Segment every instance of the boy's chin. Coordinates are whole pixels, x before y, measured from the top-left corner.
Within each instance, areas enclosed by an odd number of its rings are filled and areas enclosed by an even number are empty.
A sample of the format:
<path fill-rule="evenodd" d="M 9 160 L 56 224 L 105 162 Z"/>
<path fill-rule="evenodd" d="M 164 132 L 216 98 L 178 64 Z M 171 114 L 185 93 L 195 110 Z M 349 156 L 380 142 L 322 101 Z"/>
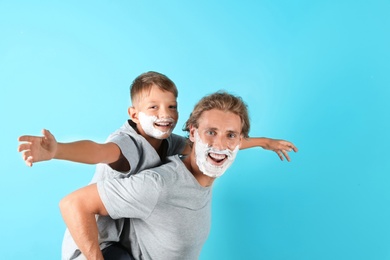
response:
<path fill-rule="evenodd" d="M 162 134 L 164 135 L 157 136 L 153 136 L 153 138 L 161 140 L 166 139 L 171 135 L 171 132 L 167 133 Z"/>

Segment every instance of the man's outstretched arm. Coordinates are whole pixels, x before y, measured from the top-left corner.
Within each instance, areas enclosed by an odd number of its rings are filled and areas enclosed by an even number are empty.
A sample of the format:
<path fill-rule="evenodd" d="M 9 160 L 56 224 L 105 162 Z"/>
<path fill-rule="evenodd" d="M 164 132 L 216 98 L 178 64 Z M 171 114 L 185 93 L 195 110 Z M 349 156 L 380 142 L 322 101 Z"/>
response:
<path fill-rule="evenodd" d="M 80 250 L 87 259 L 103 260 L 103 256 L 99 246 L 98 237 L 98 227 L 97 227 L 95 215 L 108 215 L 107 211 L 99 195 L 96 184 L 92 184 L 82 188 L 68 195 L 60 201 L 60 208 L 62 216 L 75 242 Z"/>
<path fill-rule="evenodd" d="M 255 147 L 261 147 L 264 149 L 274 151 L 279 157 L 283 162 L 285 156 L 288 162 L 289 160 L 290 162 L 290 156 L 289 158 L 288 152 L 292 151 L 297 152 L 298 148 L 292 143 L 288 141 L 284 140 L 274 139 L 262 137 L 257 137 L 253 138 L 243 138 L 242 141 L 240 149 L 245 149 Z"/>

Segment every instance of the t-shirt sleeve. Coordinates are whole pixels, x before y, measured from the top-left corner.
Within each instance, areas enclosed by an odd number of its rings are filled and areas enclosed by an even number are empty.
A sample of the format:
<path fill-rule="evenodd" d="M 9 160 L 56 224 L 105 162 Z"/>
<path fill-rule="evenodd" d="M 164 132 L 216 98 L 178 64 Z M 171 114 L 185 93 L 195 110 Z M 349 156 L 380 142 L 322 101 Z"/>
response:
<path fill-rule="evenodd" d="M 131 136 L 124 133 L 120 133 L 112 136 L 106 141 L 108 142 L 112 142 L 118 145 L 121 151 L 121 152 L 127 160 L 129 162 L 131 169 L 139 169 L 139 165 L 141 157 L 142 152 L 142 148 L 140 144 L 140 141 Z"/>
<path fill-rule="evenodd" d="M 149 170 L 146 170 L 135 175 L 132 175 L 127 178 L 107 179 L 103 181 L 97 182 L 97 186 L 100 197 L 110 217 L 114 219 L 123 218 L 138 218 L 145 219 L 150 215 L 158 201 L 163 184 L 161 176 L 154 172 Z"/>
<path fill-rule="evenodd" d="M 181 154 L 183 151 L 187 142 L 187 138 L 184 137 L 179 135 L 173 134 L 172 133 L 168 139 L 169 145 L 167 156 L 169 156 L 179 154 Z"/>

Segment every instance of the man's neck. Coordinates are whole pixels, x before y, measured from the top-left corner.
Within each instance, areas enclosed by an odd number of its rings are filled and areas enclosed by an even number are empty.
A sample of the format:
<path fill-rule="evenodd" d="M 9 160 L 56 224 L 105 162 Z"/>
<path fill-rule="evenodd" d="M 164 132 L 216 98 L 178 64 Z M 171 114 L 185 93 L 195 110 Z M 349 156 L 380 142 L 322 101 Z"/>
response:
<path fill-rule="evenodd" d="M 191 160 L 193 154 L 191 153 L 190 155 L 186 156 L 183 160 L 183 162 L 188 170 L 191 172 L 200 185 L 204 187 L 208 187 L 212 186 L 213 182 L 214 182 L 215 178 L 210 177 L 202 173 L 194 160 Z"/>

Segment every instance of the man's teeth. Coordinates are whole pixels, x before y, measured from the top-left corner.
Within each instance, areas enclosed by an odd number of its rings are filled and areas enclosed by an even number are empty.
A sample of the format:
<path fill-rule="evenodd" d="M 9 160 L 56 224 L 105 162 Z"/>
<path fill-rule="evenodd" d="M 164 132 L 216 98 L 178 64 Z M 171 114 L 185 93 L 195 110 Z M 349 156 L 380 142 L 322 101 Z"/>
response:
<path fill-rule="evenodd" d="M 227 155 L 223 154 L 210 153 L 209 156 L 213 159 L 218 160 L 222 160 L 226 158 L 226 156 Z"/>

